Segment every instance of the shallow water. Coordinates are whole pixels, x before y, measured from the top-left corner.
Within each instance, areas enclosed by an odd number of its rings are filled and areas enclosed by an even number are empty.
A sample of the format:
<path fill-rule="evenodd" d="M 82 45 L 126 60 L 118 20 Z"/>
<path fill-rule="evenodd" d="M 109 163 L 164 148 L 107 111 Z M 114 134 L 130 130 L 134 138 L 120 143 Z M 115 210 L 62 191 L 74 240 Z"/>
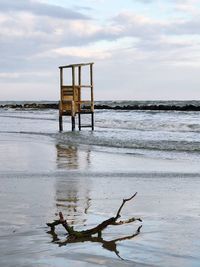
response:
<path fill-rule="evenodd" d="M 0 246 L 1 254 L 0 261 L 3 266 L 65 266 L 65 264 L 76 266 L 85 266 L 90 262 L 92 267 L 97 265 L 108 266 L 143 266 L 144 262 L 148 266 L 199 266 L 199 251 L 200 247 L 199 238 L 199 204 L 200 198 L 199 194 L 200 182 L 199 177 L 187 178 L 172 177 L 168 178 L 160 177 L 157 173 L 157 178 L 145 176 L 141 177 L 132 175 L 126 176 L 108 174 L 81 176 L 77 173 L 72 175 L 65 173 L 34 173 L 29 174 L 15 173 L 7 173 L 1 177 L 1 185 L 3 189 L 0 194 L 1 208 L 0 230 L 1 236 Z M 143 218 L 143 227 L 140 235 L 133 239 L 121 241 L 116 243 L 119 256 L 126 261 L 122 261 L 112 250 L 103 248 L 101 243 L 90 243 L 92 242 L 69 244 L 63 247 L 51 243 L 52 237 L 47 232 L 46 222 L 52 221 L 55 217 L 54 213 L 62 210 L 71 225 L 73 225 L 78 229 L 90 228 L 104 220 L 115 215 L 123 197 L 132 195 L 135 190 L 139 192 L 137 198 L 126 205 L 122 213 L 124 219 L 134 216 Z M 128 225 L 110 227 L 103 232 L 103 237 L 106 241 L 132 235 L 140 224 L 139 222 Z M 65 240 L 65 231 L 59 227 L 58 234 L 61 239 Z"/>
<path fill-rule="evenodd" d="M 177 127 L 175 131 L 166 130 L 163 136 L 160 127 L 161 115 L 165 121 L 175 120 L 175 114 L 154 114 L 156 118 L 154 123 L 158 127 L 151 131 L 143 122 L 144 129 L 138 133 L 138 129 L 125 129 L 119 125 L 115 134 L 114 127 L 108 127 L 107 114 L 106 110 L 96 115 L 97 123 L 96 131 L 92 134 L 90 131 L 57 133 L 57 113 L 53 111 L 20 111 L 2 110 L 0 116 L 1 123 L 0 138 L 0 238 L 0 262 L 2 266 L 128 266 L 199 266 L 200 233 L 198 228 L 200 217 L 199 205 L 200 175 L 199 155 L 196 151 L 176 149 L 164 149 L 169 144 L 164 144 L 164 140 L 171 143 L 182 138 L 185 147 L 195 142 L 199 143 L 198 130 L 184 132 Z M 79 229 L 89 228 L 114 215 L 119 207 L 123 198 L 131 195 L 137 191 L 138 195 L 134 200 L 126 204 L 121 215 L 125 219 L 135 216 L 143 219 L 141 234 L 134 238 L 115 242 L 119 255 L 112 250 L 112 246 L 106 246 L 101 243 L 91 242 L 75 243 L 60 247 L 52 241 L 52 237 L 47 232 L 46 222 L 52 221 L 59 210 L 63 211 L 70 224 Z M 140 224 L 139 222 L 126 225 L 108 227 L 103 233 L 103 238 L 108 241 L 132 235 Z M 117 144 L 124 144 L 128 134 L 133 143 L 141 136 L 141 140 L 154 140 L 159 143 L 163 139 L 163 149 L 152 149 L 145 146 L 136 149 L 129 145 L 113 146 L 115 137 L 121 141 Z M 110 113 L 113 117 L 118 116 L 121 120 L 134 121 L 148 120 L 151 116 L 147 113 L 123 113 L 119 115 Z M 191 114 L 178 113 L 179 117 L 175 124 L 182 121 L 186 124 L 199 124 L 199 119 Z M 58 228 L 59 237 L 64 240 L 66 235 L 62 228 Z M 70 130 L 70 126 L 66 121 L 65 127 Z"/>

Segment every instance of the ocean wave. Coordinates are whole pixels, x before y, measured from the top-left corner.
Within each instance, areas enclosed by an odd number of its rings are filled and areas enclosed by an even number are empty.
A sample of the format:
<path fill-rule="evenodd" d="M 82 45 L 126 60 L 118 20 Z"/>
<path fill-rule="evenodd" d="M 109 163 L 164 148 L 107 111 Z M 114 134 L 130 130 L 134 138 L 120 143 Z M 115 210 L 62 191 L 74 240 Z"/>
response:
<path fill-rule="evenodd" d="M 113 128 L 112 129 L 132 130 L 139 131 L 146 131 L 146 132 L 151 131 L 155 131 L 176 132 L 183 132 L 181 133 L 188 132 L 194 132 L 199 133 L 200 131 L 200 124 L 196 123 L 188 123 L 168 122 L 163 123 L 161 122 L 153 122 L 153 120 L 150 124 L 148 121 L 133 121 L 111 120 L 112 121 L 106 120 L 108 121 L 97 121 L 96 126 L 107 129 Z"/>
<path fill-rule="evenodd" d="M 55 121 L 56 119 L 57 118 L 52 118 L 46 117 L 46 119 L 43 115 L 43 117 L 27 116 L 22 116 L 18 115 L 20 116 L 9 114 L 11 115 L 4 115 L 0 114 L 0 117 L 4 118 L 15 119 L 20 119 L 24 120 L 22 119 L 29 120 L 40 120 L 44 121 L 42 120 L 51 121 Z"/>
<path fill-rule="evenodd" d="M 58 134 L 56 137 L 57 141 L 64 144 L 79 145 L 88 145 L 104 147 L 111 148 L 119 148 L 145 150 L 164 151 L 187 152 L 200 152 L 200 142 L 196 141 L 174 140 L 153 140 L 149 139 L 145 140 L 128 138 L 122 135 L 120 139 L 111 135 L 106 135 L 102 133 L 98 135 L 94 134 L 71 133 Z"/>

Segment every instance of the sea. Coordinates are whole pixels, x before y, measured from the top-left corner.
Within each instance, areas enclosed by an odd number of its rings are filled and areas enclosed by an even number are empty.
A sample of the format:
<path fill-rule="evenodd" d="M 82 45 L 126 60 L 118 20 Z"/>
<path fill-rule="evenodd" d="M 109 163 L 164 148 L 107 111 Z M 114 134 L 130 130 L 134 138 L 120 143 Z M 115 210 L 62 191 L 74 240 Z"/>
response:
<path fill-rule="evenodd" d="M 200 146 L 200 111 L 160 110 L 150 110 L 152 106 L 157 106 L 161 105 L 169 108 L 172 106 L 184 108 L 191 105 L 196 107 L 200 107 L 200 101 L 100 101 L 95 104 L 98 106 L 106 105 L 112 109 L 98 109 L 95 112 L 95 132 L 84 130 L 80 132 L 78 130 L 74 133 L 71 132 L 71 122 L 69 117 L 64 117 L 64 134 L 58 133 L 58 110 L 52 109 L 22 108 L 0 108 L 1 128 L 0 133 L 14 133 L 30 135 L 44 135 L 53 137 L 61 143 L 65 143 L 73 145 L 84 146 L 89 145 L 98 150 L 111 151 L 118 153 L 125 153 L 142 155 L 146 157 L 153 157 L 173 159 L 174 158 L 187 159 L 192 161 L 199 158 Z M 31 104 L 34 102 L 9 102 L 1 101 L 0 106 L 7 105 L 18 105 Z M 87 125 L 90 124 L 91 119 L 89 115 L 82 115 L 82 123 Z M 130 110 L 130 107 L 140 106 L 149 107 L 149 110 Z M 42 103 L 46 104 L 55 102 L 46 101 L 36 102 L 38 104 Z M 122 109 L 113 109 L 117 106 Z"/>
<path fill-rule="evenodd" d="M 200 110 L 200 101 L 96 101 L 94 132 L 89 128 L 78 129 L 78 122 L 76 118 L 76 129 L 72 133 L 70 117 L 64 117 L 64 132 L 59 132 L 57 108 L 41 108 L 41 104 L 54 104 L 58 102 L 48 101 L 29 102 L 25 101 L 0 101 L 0 249 L 0 266 L 9 267 L 19 266 L 56 267 L 72 266 L 77 267 L 117 266 L 140 267 L 150 266 L 169 267 L 199 267 L 200 234 L 199 230 L 200 216 Z M 103 231 L 101 239 L 85 240 L 64 245 L 66 233 L 64 228 L 58 226 L 56 238 L 49 233 L 46 223 L 56 219 L 58 212 L 62 211 L 69 224 L 78 230 L 90 228 L 115 215 L 124 198 L 128 198 L 136 192 L 137 196 L 123 207 L 120 220 L 128 220 L 134 216 L 143 220 L 133 223 L 109 227 Z M 90 115 L 82 115 L 82 123 L 88 125 L 91 121 Z M 141 233 L 133 238 L 134 233 L 141 224 Z M 62 245 L 56 241 L 64 241 Z"/>

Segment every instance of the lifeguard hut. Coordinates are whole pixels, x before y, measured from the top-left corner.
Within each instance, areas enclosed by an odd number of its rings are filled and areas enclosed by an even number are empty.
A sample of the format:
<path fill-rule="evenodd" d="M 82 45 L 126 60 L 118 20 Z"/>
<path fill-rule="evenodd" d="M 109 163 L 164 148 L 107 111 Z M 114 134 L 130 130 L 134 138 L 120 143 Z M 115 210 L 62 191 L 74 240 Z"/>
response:
<path fill-rule="evenodd" d="M 93 63 L 82 63 L 80 64 L 73 64 L 59 67 L 60 71 L 60 91 L 59 114 L 59 130 L 63 132 L 63 116 L 71 116 L 72 130 L 73 132 L 75 129 L 75 122 L 76 122 L 75 118 L 78 113 L 78 127 L 80 131 L 84 127 L 91 127 L 92 130 L 94 130 L 94 106 L 93 83 Z M 91 124 L 82 125 L 81 120 L 81 114 L 91 114 Z M 84 70 L 84 76 L 86 75 L 86 71 L 88 72 L 87 75 L 89 78 L 87 81 L 88 84 L 82 84 L 82 76 Z M 84 94 L 83 90 L 87 90 L 86 94 L 88 99 L 84 99 Z"/>

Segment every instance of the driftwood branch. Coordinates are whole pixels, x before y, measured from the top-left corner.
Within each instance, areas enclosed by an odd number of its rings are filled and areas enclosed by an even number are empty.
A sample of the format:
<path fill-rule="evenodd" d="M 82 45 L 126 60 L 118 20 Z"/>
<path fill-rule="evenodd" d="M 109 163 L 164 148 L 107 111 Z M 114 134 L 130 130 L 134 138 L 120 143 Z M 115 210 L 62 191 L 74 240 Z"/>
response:
<path fill-rule="evenodd" d="M 137 192 L 134 195 L 127 199 L 123 199 L 123 201 L 120 207 L 117 212 L 116 216 L 114 217 L 112 217 L 104 221 L 95 227 L 87 230 L 79 231 L 75 231 L 72 227 L 68 225 L 67 220 L 65 220 L 63 215 L 62 212 L 59 212 L 59 219 L 51 223 L 47 223 L 47 227 L 48 225 L 51 229 L 51 233 L 55 232 L 55 226 L 60 225 L 60 224 L 64 227 L 68 234 L 68 239 L 71 240 L 79 239 L 79 242 L 81 238 L 87 238 L 92 237 L 92 235 L 98 234 L 99 239 L 100 238 L 103 230 L 108 226 L 111 225 L 119 225 L 133 222 L 137 220 L 138 221 L 143 221 L 139 218 L 134 218 L 134 217 L 128 220 L 122 221 L 117 222 L 117 219 L 121 217 L 120 213 L 125 203 L 131 200 L 136 196 Z M 141 226 L 140 228 L 139 226 L 137 234 L 139 234 Z"/>
<path fill-rule="evenodd" d="M 142 219 L 141 218 L 137 218 L 133 217 L 134 218 L 131 218 L 127 220 L 122 220 L 118 222 L 114 222 L 113 225 L 118 225 L 127 224 L 135 221 L 139 221 L 142 222 Z"/>
<path fill-rule="evenodd" d="M 126 202 L 131 200 L 137 195 L 137 191 L 134 195 L 127 199 L 123 199 L 123 201 L 119 209 L 118 210 L 117 214 L 115 218 L 116 218 L 116 220 L 120 217 L 120 213 L 123 207 Z"/>
<path fill-rule="evenodd" d="M 135 237 L 140 233 L 140 229 L 142 228 L 142 225 L 138 227 L 138 228 L 134 234 L 115 239 L 109 241 L 105 240 L 101 237 L 95 237 L 91 236 L 91 237 L 78 238 L 74 239 L 69 236 L 68 236 L 66 240 L 60 240 L 57 235 L 54 231 L 49 231 L 48 233 L 52 235 L 52 242 L 58 245 L 59 247 L 68 245 L 69 244 L 81 242 L 92 242 L 101 243 L 103 248 L 110 251 L 115 253 L 119 258 L 123 260 L 123 258 L 119 255 L 119 251 L 117 249 L 117 244 L 115 243 L 122 241 L 131 239 Z"/>

